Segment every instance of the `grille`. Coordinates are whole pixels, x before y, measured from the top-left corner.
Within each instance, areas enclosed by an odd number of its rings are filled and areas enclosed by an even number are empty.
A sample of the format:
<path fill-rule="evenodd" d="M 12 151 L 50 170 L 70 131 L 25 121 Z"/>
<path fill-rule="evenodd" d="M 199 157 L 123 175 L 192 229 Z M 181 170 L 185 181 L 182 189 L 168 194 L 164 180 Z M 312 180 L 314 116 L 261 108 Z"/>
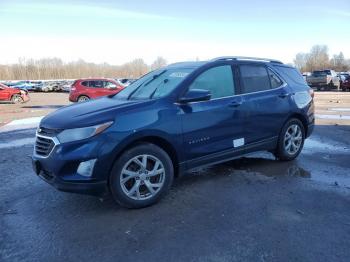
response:
<path fill-rule="evenodd" d="M 63 130 L 59 129 L 50 129 L 42 127 L 41 126 L 38 130 L 38 134 L 45 136 L 53 137 L 55 136 Z"/>
<path fill-rule="evenodd" d="M 35 150 L 37 155 L 44 156 L 46 157 L 47 156 L 51 153 L 52 150 L 55 145 L 52 139 L 40 137 L 41 136 L 37 136 L 36 139 Z"/>

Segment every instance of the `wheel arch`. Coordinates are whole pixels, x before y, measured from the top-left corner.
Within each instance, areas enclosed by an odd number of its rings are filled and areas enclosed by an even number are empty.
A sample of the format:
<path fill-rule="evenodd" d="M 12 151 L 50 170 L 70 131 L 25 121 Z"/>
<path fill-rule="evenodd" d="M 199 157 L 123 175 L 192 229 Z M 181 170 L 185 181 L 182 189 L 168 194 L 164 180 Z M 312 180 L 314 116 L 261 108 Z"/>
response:
<path fill-rule="evenodd" d="M 114 162 L 127 150 L 140 144 L 146 143 L 150 143 L 155 145 L 159 147 L 165 151 L 167 153 L 171 160 L 173 164 L 174 168 L 174 176 L 177 177 L 179 176 L 179 160 L 178 153 L 174 146 L 165 138 L 161 136 L 155 135 L 147 135 L 140 137 L 136 137 L 131 140 L 130 140 L 124 145 L 118 151 L 114 157 Z"/>
<path fill-rule="evenodd" d="M 300 120 L 303 125 L 305 133 L 305 137 L 308 133 L 308 123 L 306 117 L 299 113 L 294 113 L 290 115 L 284 123 L 283 126 L 291 119 L 295 118 L 296 119 Z"/>
<path fill-rule="evenodd" d="M 90 99 L 92 98 L 88 95 L 84 94 L 80 94 L 77 96 L 77 100 L 78 102 L 79 98 L 84 97 L 86 97 Z"/>

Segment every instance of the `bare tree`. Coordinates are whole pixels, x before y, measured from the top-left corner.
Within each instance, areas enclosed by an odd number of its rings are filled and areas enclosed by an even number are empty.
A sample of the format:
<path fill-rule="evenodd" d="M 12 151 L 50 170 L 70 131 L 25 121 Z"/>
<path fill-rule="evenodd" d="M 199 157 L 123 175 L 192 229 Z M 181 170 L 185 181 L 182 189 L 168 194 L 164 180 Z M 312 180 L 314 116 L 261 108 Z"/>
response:
<path fill-rule="evenodd" d="M 167 61 L 162 57 L 160 56 L 152 63 L 151 67 L 151 71 L 152 70 L 158 69 L 167 65 Z"/>
<path fill-rule="evenodd" d="M 105 63 L 99 64 L 89 63 L 81 59 L 73 62 L 65 63 L 60 58 L 45 58 L 37 60 L 31 59 L 20 58 L 16 64 L 6 65 L 0 65 L 0 80 L 21 80 L 28 79 L 32 80 L 39 79 L 73 79 L 85 77 L 110 77 L 114 78 L 118 77 L 123 78 L 137 78 L 149 71 L 151 67 L 145 63 L 143 59 L 136 59 L 128 63 L 121 65 L 112 65 Z M 163 63 L 163 59 L 157 59 L 159 65 Z"/>
<path fill-rule="evenodd" d="M 337 71 L 346 71 L 350 70 L 350 60 L 345 58 L 341 51 L 338 55 L 334 55 L 330 60 L 328 52 L 328 47 L 325 45 L 316 45 L 311 48 L 310 53 L 298 53 L 294 60 L 294 65 L 302 72 L 310 72 L 316 70 L 321 70 L 331 68 Z"/>
<path fill-rule="evenodd" d="M 294 65 L 302 72 L 306 69 L 306 65 L 308 58 L 308 54 L 304 53 L 298 53 L 295 58 L 294 61 Z"/>

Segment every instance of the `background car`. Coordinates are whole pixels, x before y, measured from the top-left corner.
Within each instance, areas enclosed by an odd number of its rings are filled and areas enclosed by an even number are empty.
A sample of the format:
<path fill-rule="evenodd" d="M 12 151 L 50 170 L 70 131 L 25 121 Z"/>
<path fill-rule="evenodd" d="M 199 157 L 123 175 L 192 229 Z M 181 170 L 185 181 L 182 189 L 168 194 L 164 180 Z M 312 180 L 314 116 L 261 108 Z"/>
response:
<path fill-rule="evenodd" d="M 350 91 L 350 75 L 346 77 L 344 81 L 341 82 L 341 87 L 342 91 Z"/>
<path fill-rule="evenodd" d="M 89 78 L 87 79 L 80 79 L 75 81 L 70 91 L 69 100 L 72 102 L 81 102 L 85 101 L 99 97 L 118 93 L 125 88 L 113 79 L 99 78 Z"/>
<path fill-rule="evenodd" d="M 313 71 L 311 76 L 307 76 L 306 78 L 308 85 L 314 88 L 317 88 L 317 90 L 326 89 L 324 90 L 339 89 L 340 87 L 340 82 L 339 78 L 334 70 L 326 69 L 328 70 L 319 70 Z"/>
<path fill-rule="evenodd" d="M 9 87 L 5 85 L 0 83 L 0 101 L 9 101 L 13 103 L 23 103 L 29 101 L 28 91 L 15 88 Z"/>

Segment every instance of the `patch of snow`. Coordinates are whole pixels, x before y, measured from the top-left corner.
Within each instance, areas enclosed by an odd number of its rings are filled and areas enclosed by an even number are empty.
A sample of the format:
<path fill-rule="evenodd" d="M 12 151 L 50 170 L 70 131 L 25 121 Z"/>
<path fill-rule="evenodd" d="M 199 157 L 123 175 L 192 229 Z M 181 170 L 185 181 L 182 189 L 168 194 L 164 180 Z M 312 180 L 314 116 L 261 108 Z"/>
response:
<path fill-rule="evenodd" d="M 314 138 L 310 138 L 306 139 L 304 144 L 304 148 L 303 152 L 306 151 L 310 151 L 314 152 L 318 151 L 328 151 L 326 152 L 335 151 L 340 153 L 343 152 L 349 152 L 350 154 L 350 148 L 349 148 L 345 145 L 339 145 L 341 144 L 335 145 L 337 144 L 332 144 L 318 140 Z"/>
<path fill-rule="evenodd" d="M 4 143 L 0 143 L 0 149 L 4 149 L 16 147 L 19 147 L 27 145 L 34 145 L 35 141 L 35 138 L 34 138 L 30 137 L 32 138 L 27 138 L 19 139 Z"/>
<path fill-rule="evenodd" d="M 38 127 L 38 126 L 43 116 L 40 117 L 34 117 L 22 119 L 14 120 L 4 126 L 0 127 L 0 133 L 2 132 L 6 132 L 16 130 L 34 128 Z"/>
<path fill-rule="evenodd" d="M 315 117 L 319 119 L 327 119 L 344 120 L 350 120 L 350 115 L 338 115 L 322 114 L 315 114 Z"/>
<path fill-rule="evenodd" d="M 350 112 L 350 108 L 330 108 L 327 110 L 333 111 L 348 112 Z"/>

